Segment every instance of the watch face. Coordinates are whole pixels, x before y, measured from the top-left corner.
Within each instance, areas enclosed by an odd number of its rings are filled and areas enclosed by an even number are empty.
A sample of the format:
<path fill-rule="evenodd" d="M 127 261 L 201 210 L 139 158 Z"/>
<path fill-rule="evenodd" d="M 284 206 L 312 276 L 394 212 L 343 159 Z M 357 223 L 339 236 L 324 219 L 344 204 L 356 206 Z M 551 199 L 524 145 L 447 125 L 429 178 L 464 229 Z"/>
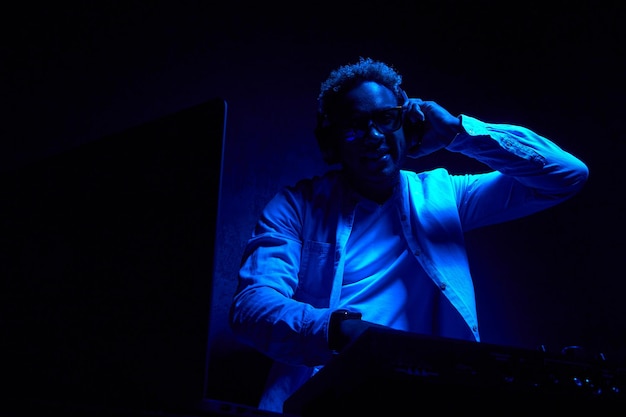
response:
<path fill-rule="evenodd" d="M 336 320 L 356 319 L 360 319 L 362 318 L 362 314 L 358 312 L 353 312 L 348 310 L 342 309 L 334 311 L 331 315 L 331 319 L 332 318 Z"/>
<path fill-rule="evenodd" d="M 346 320 L 360 320 L 362 317 L 362 313 L 349 311 L 345 309 L 341 309 L 333 312 L 332 311 L 329 324 L 328 343 L 330 349 L 336 352 L 340 351 L 345 346 L 350 342 L 350 337 L 342 333 L 340 323 Z"/>

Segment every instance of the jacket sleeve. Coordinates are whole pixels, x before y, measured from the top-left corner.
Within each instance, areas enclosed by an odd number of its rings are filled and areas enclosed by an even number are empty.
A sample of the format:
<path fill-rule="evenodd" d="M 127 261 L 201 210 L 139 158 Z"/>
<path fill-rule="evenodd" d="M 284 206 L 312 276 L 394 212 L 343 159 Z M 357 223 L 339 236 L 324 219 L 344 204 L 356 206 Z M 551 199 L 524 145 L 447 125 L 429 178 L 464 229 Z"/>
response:
<path fill-rule="evenodd" d="M 486 123 L 462 114 L 461 119 L 466 133 L 458 134 L 447 147 L 449 151 L 461 153 L 482 163 L 493 171 L 482 174 L 459 175 L 454 178 L 460 215 L 466 231 L 483 226 L 511 220 L 551 207 L 568 199 L 579 192 L 588 179 L 589 173 L 587 166 L 578 158 L 564 150 L 548 139 L 526 128 L 514 125 Z"/>
<path fill-rule="evenodd" d="M 302 196 L 291 189 L 285 189 L 274 197 L 264 209 L 252 235 L 245 248 L 238 276 L 238 285 L 229 313 L 230 326 L 238 340 L 255 348 L 271 358 L 292 365 L 318 366 L 326 363 L 332 356 L 327 344 L 327 329 L 330 312 L 329 308 L 316 308 L 312 304 L 292 299 L 299 287 L 299 268 L 302 249 L 301 233 L 302 227 Z"/>

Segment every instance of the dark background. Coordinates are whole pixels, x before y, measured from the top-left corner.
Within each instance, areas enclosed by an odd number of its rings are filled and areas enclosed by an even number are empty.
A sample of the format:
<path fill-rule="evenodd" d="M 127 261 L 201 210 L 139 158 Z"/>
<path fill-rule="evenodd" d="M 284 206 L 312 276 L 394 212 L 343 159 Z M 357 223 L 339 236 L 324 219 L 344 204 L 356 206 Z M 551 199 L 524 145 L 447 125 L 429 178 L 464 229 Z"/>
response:
<path fill-rule="evenodd" d="M 464 113 L 486 121 L 525 125 L 553 140 L 588 163 L 591 174 L 586 188 L 569 202 L 531 217 L 469 233 L 467 240 L 474 271 L 483 341 L 532 349 L 542 345 L 555 353 L 565 346 L 577 345 L 619 361 L 626 359 L 626 307 L 620 298 L 624 291 L 624 215 L 622 159 L 624 144 L 625 7 L 619 2 L 506 2 L 416 1 L 296 3 L 279 7 L 268 3 L 189 1 L 113 1 L 76 4 L 68 2 L 14 4 L 2 14 L 0 45 L 0 139 L 0 170 L 7 173 L 34 165 L 98 139 L 221 96 L 229 105 L 214 273 L 205 277 L 212 287 L 208 397 L 254 405 L 266 363 L 262 357 L 235 343 L 225 321 L 242 248 L 263 205 L 280 186 L 325 170 L 314 139 L 315 101 L 320 82 L 335 67 L 365 55 L 392 63 L 404 76 L 404 87 L 410 96 L 436 100 L 453 113 Z M 410 163 L 410 170 L 446 165 L 453 171 L 480 169 L 459 156 L 442 153 Z"/>

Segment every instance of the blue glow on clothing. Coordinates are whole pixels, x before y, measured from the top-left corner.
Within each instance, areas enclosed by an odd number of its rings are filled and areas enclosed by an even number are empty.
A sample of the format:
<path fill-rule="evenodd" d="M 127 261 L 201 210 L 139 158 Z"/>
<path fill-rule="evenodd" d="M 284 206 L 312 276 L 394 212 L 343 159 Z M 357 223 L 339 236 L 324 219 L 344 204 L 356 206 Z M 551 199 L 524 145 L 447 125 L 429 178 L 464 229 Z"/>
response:
<path fill-rule="evenodd" d="M 284 400 L 333 357 L 327 343 L 329 315 L 341 305 L 356 304 L 363 315 L 412 329 L 432 329 L 432 334 L 480 341 L 474 290 L 464 239 L 465 231 L 519 218 L 559 204 L 578 193 L 588 179 L 588 170 L 585 164 L 547 139 L 523 127 L 500 124 L 488 124 L 467 116 L 461 116 L 465 133 L 459 134 L 447 147 L 448 151 L 461 153 L 490 167 L 491 171 L 479 174 L 454 175 L 442 168 L 420 173 L 401 170 L 399 184 L 393 199 L 381 210 L 387 214 L 380 219 L 365 215 L 357 197 L 340 171 L 330 171 L 321 176 L 303 180 L 282 190 L 267 204 L 245 249 L 230 317 L 231 327 L 238 338 L 275 360 L 259 408 L 281 412 Z M 411 304 L 413 314 L 432 318 L 430 323 L 417 324 L 416 317 L 399 318 L 379 308 L 391 305 L 397 293 L 406 301 L 423 291 L 430 292 L 433 304 Z M 363 286 L 383 286 L 371 299 L 361 295 Z M 349 241 L 353 233 L 363 233 L 371 247 Z M 365 266 L 366 259 L 376 259 L 376 267 Z M 382 277 L 380 284 L 366 277 Z M 389 221 L 392 227 L 382 235 Z M 360 230 L 369 223 L 372 230 Z M 380 266 L 385 258 L 391 265 Z"/>
<path fill-rule="evenodd" d="M 359 201 L 356 206 L 352 231 L 346 245 L 346 258 L 339 307 L 361 312 L 364 320 L 388 326 L 395 329 L 424 334 L 474 340 L 474 337 L 460 315 L 444 297 L 440 297 L 440 291 L 427 276 L 416 258 L 410 250 L 403 236 L 398 204 L 399 199 L 397 195 L 381 205 L 366 199 Z"/>

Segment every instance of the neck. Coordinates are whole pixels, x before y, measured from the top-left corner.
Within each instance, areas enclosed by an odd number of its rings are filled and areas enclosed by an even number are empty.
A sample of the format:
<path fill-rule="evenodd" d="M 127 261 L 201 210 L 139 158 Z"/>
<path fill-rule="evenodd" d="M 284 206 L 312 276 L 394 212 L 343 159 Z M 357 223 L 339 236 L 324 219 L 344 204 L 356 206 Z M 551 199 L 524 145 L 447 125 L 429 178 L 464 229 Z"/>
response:
<path fill-rule="evenodd" d="M 388 181 L 377 182 L 358 180 L 353 181 L 352 179 L 348 178 L 351 185 L 360 195 L 379 204 L 382 204 L 388 200 L 393 195 L 395 188 L 399 182 L 399 177 L 397 177 L 392 180 L 390 177 Z"/>

